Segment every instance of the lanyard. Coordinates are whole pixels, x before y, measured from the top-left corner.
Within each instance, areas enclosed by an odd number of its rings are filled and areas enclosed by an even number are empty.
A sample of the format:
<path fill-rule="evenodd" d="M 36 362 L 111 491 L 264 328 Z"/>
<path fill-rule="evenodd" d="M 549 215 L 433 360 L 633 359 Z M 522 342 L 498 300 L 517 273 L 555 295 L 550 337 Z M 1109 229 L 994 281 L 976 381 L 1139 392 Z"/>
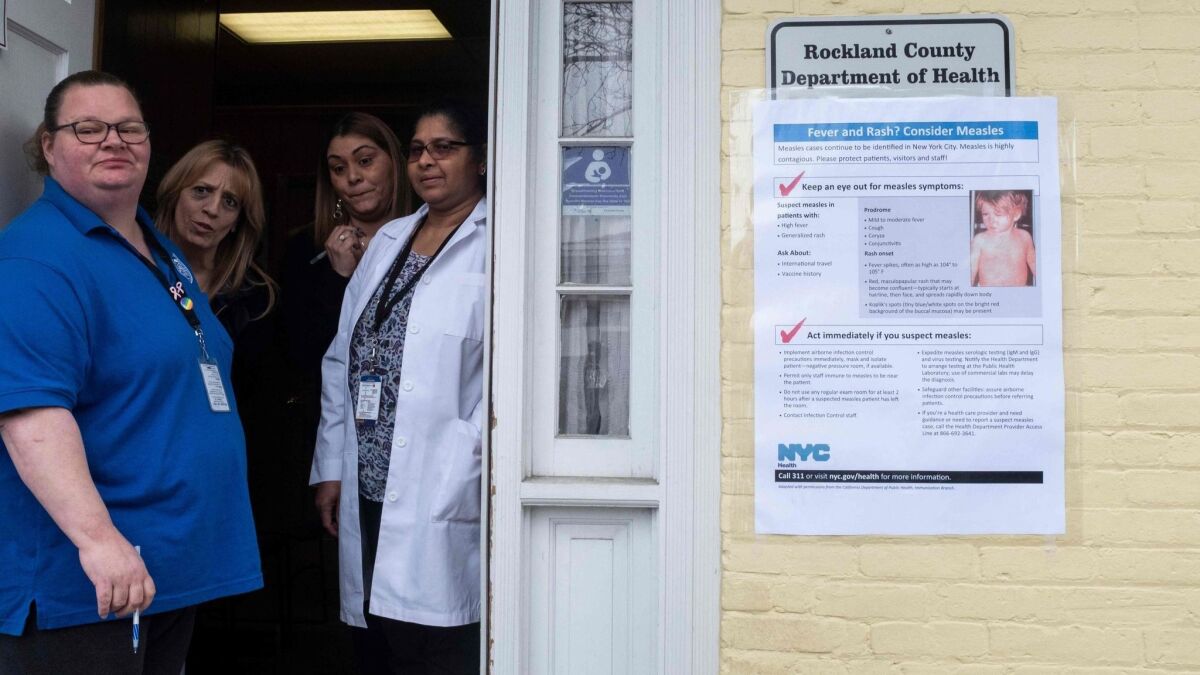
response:
<path fill-rule="evenodd" d="M 190 326 L 198 339 L 203 357 L 208 360 L 208 355 L 201 323 L 194 309 L 194 302 L 188 297 L 183 285 L 171 265 L 171 257 L 162 244 L 149 229 L 139 222 L 138 226 L 142 228 L 144 240 L 151 252 L 151 258 L 157 256 L 171 272 L 171 280 L 164 275 L 158 266 L 139 253 L 128 240 L 119 235 L 119 240 L 156 278 L 171 297 L 172 304 L 176 306 Z"/>
<path fill-rule="evenodd" d="M 401 288 L 399 292 L 392 295 L 391 290 L 394 286 L 412 250 L 413 242 L 427 220 L 423 218 L 417 226 L 400 253 L 393 262 L 388 274 L 383 291 L 383 296 L 376 309 L 372 332 L 377 334 L 395 306 L 408 294 L 453 237 L 463 223 L 459 223 L 443 240 L 436 251 L 426 262 Z"/>

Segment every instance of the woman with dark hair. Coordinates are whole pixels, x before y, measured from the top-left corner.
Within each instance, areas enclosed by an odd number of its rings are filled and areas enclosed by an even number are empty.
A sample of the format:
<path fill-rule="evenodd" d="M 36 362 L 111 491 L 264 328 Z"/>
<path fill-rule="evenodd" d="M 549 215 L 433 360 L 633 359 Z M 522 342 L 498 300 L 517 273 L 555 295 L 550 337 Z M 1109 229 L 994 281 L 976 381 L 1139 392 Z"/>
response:
<path fill-rule="evenodd" d="M 113 75 L 88 70 L 68 77 L 51 90 L 37 135 L 38 165 L 47 172 L 43 195 L 0 234 L 0 425 L 0 571 L 0 672 L 179 672 L 184 664 L 198 602 L 259 589 L 262 580 L 247 490 L 244 438 L 228 386 L 232 347 L 178 248 L 155 230 L 147 213 L 136 205 L 150 157 L 149 130 L 131 88 Z M 131 638 L 130 622 L 106 620 L 141 613 Z"/>
<path fill-rule="evenodd" d="M 316 505 L 326 531 L 339 538 L 342 620 L 366 629 L 385 643 L 392 672 L 478 673 L 480 661 L 480 496 L 484 306 L 486 301 L 487 211 L 484 186 L 486 148 L 483 116 L 472 107 L 446 103 L 426 109 L 417 120 L 406 154 L 408 178 L 424 204 L 414 215 L 384 225 L 366 251 L 346 290 L 336 338 L 325 355 L 322 370 L 322 415 L 310 482 L 316 486 Z"/>
<path fill-rule="evenodd" d="M 382 120 L 369 114 L 353 112 L 340 119 L 334 126 L 318 171 L 314 226 L 314 242 L 325 249 L 334 270 L 341 276 L 349 278 L 374 234 L 387 222 L 407 213 L 409 196 L 401 169 L 400 144 L 394 133 Z"/>
<path fill-rule="evenodd" d="M 402 173 L 403 160 L 395 133 L 380 119 L 367 113 L 352 112 L 337 120 L 323 145 L 317 172 L 315 208 L 313 224 L 294 233 L 287 241 L 282 278 L 283 293 L 282 318 L 289 377 L 288 398 L 296 451 L 306 453 L 312 448 L 319 416 L 321 358 L 336 334 L 337 320 L 347 282 L 374 235 L 387 222 L 407 213 L 411 194 Z"/>

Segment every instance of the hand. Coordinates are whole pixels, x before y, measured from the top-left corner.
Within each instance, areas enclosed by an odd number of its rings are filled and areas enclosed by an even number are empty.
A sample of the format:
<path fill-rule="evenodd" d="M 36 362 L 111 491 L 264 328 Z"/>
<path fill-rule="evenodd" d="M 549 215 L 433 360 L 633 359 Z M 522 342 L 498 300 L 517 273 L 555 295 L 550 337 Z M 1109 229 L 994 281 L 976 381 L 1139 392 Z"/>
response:
<path fill-rule="evenodd" d="M 341 225 L 334 228 L 325 242 L 325 249 L 328 255 L 331 265 L 335 272 L 344 277 L 350 277 L 356 268 L 366 248 L 364 233 L 356 227 L 348 225 Z"/>
<path fill-rule="evenodd" d="M 141 558 L 132 545 L 117 533 L 110 537 L 79 549 L 80 562 L 85 573 L 96 589 L 97 611 L 102 619 L 114 612 L 120 617 L 128 616 L 136 610 L 145 610 L 152 602 L 156 594 L 156 587 Z"/>
<path fill-rule="evenodd" d="M 340 481 L 327 481 L 316 484 L 315 503 L 322 525 L 326 531 L 334 537 L 338 537 L 338 523 L 337 516 L 341 490 Z"/>

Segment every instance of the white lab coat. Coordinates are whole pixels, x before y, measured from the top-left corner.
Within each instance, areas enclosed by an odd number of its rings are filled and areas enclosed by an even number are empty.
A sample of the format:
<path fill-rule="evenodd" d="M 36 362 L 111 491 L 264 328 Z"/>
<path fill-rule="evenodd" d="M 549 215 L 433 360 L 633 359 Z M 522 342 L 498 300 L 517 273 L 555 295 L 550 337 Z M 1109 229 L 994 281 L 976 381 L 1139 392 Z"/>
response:
<path fill-rule="evenodd" d="M 480 497 L 484 304 L 486 300 L 486 200 L 481 200 L 424 274 L 415 289 L 408 321 L 396 415 L 369 609 L 373 615 L 431 626 L 455 626 L 480 621 Z M 424 205 L 416 214 L 389 222 L 376 234 L 347 286 L 341 309 L 338 333 L 324 357 L 322 367 L 322 412 L 310 483 L 341 480 L 341 499 L 338 507 L 341 617 L 346 623 L 364 628 L 362 567 L 358 501 L 358 447 L 347 370 L 352 330 L 394 260 L 427 210 Z"/>

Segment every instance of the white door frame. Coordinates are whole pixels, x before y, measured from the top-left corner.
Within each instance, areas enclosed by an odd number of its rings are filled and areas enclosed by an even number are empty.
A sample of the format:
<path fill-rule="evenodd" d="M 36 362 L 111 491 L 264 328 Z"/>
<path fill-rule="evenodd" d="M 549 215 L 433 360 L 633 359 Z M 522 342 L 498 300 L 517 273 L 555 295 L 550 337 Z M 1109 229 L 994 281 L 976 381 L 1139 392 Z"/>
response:
<path fill-rule="evenodd" d="M 536 124 L 559 124 L 557 119 L 539 121 L 534 91 L 537 69 L 559 65 L 537 63 L 535 32 L 537 7 L 529 0 L 493 0 L 492 96 L 494 127 L 491 148 L 494 263 L 490 384 L 492 419 L 483 475 L 490 476 L 484 547 L 488 552 L 485 633 L 490 673 L 523 674 L 527 656 L 529 506 L 645 506 L 657 510 L 659 647 L 656 662 L 643 672 L 695 674 L 718 673 L 720 572 L 720 329 L 720 87 L 720 0 L 660 0 L 665 19 L 659 32 L 661 93 L 658 105 L 662 131 L 659 141 L 661 202 L 659 358 L 662 382 L 670 384 L 670 395 L 660 395 L 660 481 L 629 482 L 619 487 L 576 481 L 565 491 L 552 479 L 527 479 L 528 453 L 532 442 L 528 401 L 532 400 L 531 346 L 526 337 L 532 313 L 528 292 L 534 178 L 533 131 Z"/>

